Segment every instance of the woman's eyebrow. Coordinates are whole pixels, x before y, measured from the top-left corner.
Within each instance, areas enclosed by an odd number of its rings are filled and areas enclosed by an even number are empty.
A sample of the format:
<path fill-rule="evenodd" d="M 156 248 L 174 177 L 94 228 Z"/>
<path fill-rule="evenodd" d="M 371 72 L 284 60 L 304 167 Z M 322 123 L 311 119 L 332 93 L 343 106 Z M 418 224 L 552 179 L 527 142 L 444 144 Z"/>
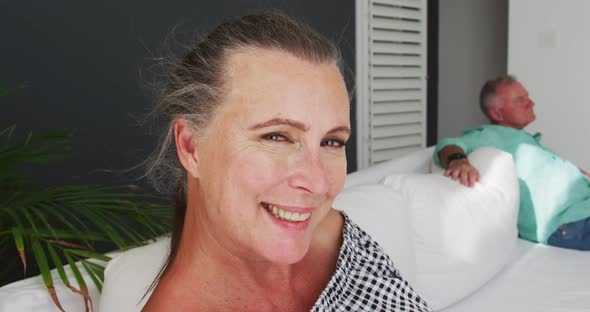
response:
<path fill-rule="evenodd" d="M 294 120 L 290 119 L 278 118 L 274 118 L 264 122 L 258 123 L 250 127 L 249 126 L 249 130 L 255 130 L 271 126 L 281 125 L 285 125 L 293 127 L 305 132 L 309 129 L 304 123 Z M 327 134 L 330 134 L 338 132 L 345 132 L 350 135 L 351 129 L 347 126 L 338 126 L 328 131 Z"/>
<path fill-rule="evenodd" d="M 290 119 L 278 118 L 274 118 L 264 122 L 258 123 L 250 127 L 249 126 L 249 130 L 255 130 L 271 126 L 281 125 L 285 125 L 293 127 L 298 129 L 302 131 L 307 131 L 309 127 L 306 126 L 301 122 Z"/>
<path fill-rule="evenodd" d="M 345 126 L 339 126 L 334 128 L 327 132 L 329 133 L 326 134 L 331 134 L 337 132 L 347 132 L 345 133 L 349 134 L 351 133 L 351 129 L 349 127 Z"/>

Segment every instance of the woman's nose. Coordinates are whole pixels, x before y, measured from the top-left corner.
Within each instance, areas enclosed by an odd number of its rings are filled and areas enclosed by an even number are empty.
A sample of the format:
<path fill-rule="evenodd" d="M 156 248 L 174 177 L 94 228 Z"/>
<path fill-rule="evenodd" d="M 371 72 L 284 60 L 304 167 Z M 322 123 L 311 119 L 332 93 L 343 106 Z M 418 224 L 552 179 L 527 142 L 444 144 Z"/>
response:
<path fill-rule="evenodd" d="M 292 164 L 293 170 L 289 180 L 289 184 L 291 187 L 303 190 L 309 193 L 322 194 L 327 192 L 329 182 L 328 181 L 327 172 L 320 154 L 319 151 L 313 151 L 307 150 L 298 155 L 299 159 Z"/>

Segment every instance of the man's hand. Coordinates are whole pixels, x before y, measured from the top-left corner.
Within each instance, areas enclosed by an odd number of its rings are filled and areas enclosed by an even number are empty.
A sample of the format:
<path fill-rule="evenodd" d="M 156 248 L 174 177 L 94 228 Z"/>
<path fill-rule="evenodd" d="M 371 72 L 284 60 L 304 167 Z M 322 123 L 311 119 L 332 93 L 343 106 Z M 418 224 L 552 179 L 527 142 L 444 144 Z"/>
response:
<path fill-rule="evenodd" d="M 466 158 L 451 161 L 448 168 L 445 170 L 444 175 L 468 187 L 474 187 L 475 183 L 479 181 L 479 171 L 473 166 L 469 162 Z"/>
<path fill-rule="evenodd" d="M 439 156 L 442 167 L 446 169 L 444 175 L 468 187 L 473 187 L 475 183 L 479 181 L 479 173 L 477 169 L 469 163 L 467 158 L 456 159 L 449 162 L 449 156 L 457 153 L 460 154 L 464 154 L 464 151 L 458 146 L 450 145 L 445 147 L 439 152 Z"/>

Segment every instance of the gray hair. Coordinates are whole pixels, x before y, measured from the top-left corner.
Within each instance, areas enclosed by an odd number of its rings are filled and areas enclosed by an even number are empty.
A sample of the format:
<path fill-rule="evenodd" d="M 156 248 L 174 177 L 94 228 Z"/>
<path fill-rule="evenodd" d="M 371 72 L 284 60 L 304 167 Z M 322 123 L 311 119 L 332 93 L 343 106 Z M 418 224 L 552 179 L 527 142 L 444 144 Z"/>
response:
<path fill-rule="evenodd" d="M 515 76 L 509 75 L 502 75 L 490 80 L 486 81 L 481 90 L 479 99 L 480 101 L 480 107 L 482 111 L 487 118 L 491 120 L 488 110 L 492 107 L 492 102 L 497 93 L 498 87 L 508 85 L 518 81 Z"/>

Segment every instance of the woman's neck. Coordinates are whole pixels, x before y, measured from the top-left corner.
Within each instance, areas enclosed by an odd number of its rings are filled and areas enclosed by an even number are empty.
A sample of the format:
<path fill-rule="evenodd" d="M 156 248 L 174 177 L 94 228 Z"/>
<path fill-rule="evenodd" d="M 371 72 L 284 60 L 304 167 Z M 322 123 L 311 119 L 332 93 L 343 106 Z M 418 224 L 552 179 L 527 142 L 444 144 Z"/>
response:
<path fill-rule="evenodd" d="M 189 202 L 184 226 L 175 258 L 169 265 L 154 294 L 160 297 L 164 296 L 167 302 L 185 302 L 195 300 L 193 307 L 206 306 L 231 306 L 239 304 L 256 305 L 256 311 L 274 310 L 281 305 L 281 310 L 294 310 L 288 307 L 304 307 L 309 311 L 329 281 L 334 271 L 342 242 L 342 233 L 343 217 L 333 209 L 315 231 L 308 251 L 301 261 L 293 264 L 276 264 L 257 257 L 252 253 L 239 248 L 238 244 L 217 239 L 218 235 L 207 218 L 198 207 L 199 203 Z"/>

